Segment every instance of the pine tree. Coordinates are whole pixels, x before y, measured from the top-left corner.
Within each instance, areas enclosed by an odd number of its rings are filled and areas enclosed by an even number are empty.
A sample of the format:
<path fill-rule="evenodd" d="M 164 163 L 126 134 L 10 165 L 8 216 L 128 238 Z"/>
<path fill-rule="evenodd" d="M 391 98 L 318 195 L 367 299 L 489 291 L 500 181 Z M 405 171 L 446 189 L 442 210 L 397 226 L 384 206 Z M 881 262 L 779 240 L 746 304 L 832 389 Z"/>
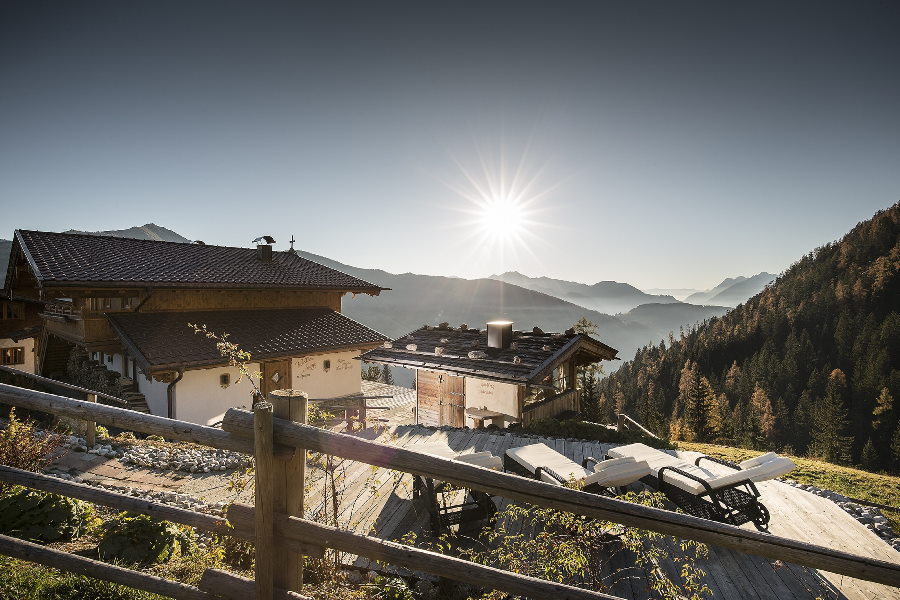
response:
<path fill-rule="evenodd" d="M 576 382 L 581 391 L 581 398 L 583 410 L 588 420 L 600 420 L 599 391 L 599 378 L 603 373 L 601 365 L 597 363 L 578 366 L 576 370 Z M 596 333 L 597 328 L 595 324 L 586 317 L 582 317 L 574 324 L 573 328 L 578 334 L 592 335 Z"/>
<path fill-rule="evenodd" d="M 381 381 L 385 384 L 390 385 L 394 385 L 394 380 L 392 374 L 388 365 L 383 365 L 381 372 Z"/>
<path fill-rule="evenodd" d="M 899 423 L 893 436 L 890 448 L 891 452 L 891 459 L 894 469 L 900 469 L 900 425 Z"/>
<path fill-rule="evenodd" d="M 871 438 L 869 438 L 863 448 L 861 456 L 861 464 L 864 469 L 869 470 L 875 470 L 878 466 L 879 462 L 876 450 Z"/>
<path fill-rule="evenodd" d="M 852 439 L 845 434 L 848 426 L 848 417 L 843 398 L 846 385 L 846 377 L 841 369 L 834 369 L 829 376 L 824 398 L 816 404 L 813 413 L 813 421 L 812 442 L 810 446 L 810 453 L 829 462 L 846 462 L 849 458 L 849 450 Z"/>

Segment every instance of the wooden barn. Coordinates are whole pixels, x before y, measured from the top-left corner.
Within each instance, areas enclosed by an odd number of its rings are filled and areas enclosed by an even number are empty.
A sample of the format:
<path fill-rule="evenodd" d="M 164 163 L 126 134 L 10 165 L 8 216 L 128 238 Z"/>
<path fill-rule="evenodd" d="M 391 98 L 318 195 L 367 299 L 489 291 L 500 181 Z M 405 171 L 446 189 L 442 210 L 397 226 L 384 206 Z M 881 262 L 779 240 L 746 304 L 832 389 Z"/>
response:
<path fill-rule="evenodd" d="M 553 417 L 568 411 L 581 412 L 581 401 L 575 378 L 577 366 L 616 358 L 616 350 L 589 336 L 570 330 L 564 333 L 545 333 L 536 327 L 531 332 L 514 331 L 512 321 L 488 322 L 484 329 L 470 329 L 464 325 L 456 328 L 443 325 L 435 327 L 427 326 L 363 354 L 361 359 L 370 362 L 416 369 L 417 422 L 425 425 L 461 427 L 492 423 L 502 427 L 517 422 L 526 424 L 536 419 Z"/>

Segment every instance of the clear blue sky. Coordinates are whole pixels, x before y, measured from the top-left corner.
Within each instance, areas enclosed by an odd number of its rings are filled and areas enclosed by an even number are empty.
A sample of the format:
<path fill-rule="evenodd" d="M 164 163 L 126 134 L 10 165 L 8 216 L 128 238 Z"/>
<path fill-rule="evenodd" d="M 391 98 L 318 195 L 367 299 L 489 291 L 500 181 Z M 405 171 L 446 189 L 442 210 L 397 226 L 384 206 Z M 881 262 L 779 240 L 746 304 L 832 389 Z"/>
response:
<path fill-rule="evenodd" d="M 900 4 L 893 2 L 566 2 L 321 3 L 131 2 L 24 2 L 0 5 L 0 237 L 9 238 L 14 229 L 118 229 L 151 221 L 205 242 L 244 246 L 263 232 L 285 242 L 293 233 L 303 249 L 359 266 L 470 277 L 511 270 L 583 281 L 618 280 L 644 287 L 711 287 L 727 276 L 782 270 L 807 251 L 840 236 L 860 220 L 900 199 Z M 485 239 L 471 212 L 478 209 L 469 196 L 504 178 L 509 188 L 518 169 L 528 211 L 517 243 Z"/>

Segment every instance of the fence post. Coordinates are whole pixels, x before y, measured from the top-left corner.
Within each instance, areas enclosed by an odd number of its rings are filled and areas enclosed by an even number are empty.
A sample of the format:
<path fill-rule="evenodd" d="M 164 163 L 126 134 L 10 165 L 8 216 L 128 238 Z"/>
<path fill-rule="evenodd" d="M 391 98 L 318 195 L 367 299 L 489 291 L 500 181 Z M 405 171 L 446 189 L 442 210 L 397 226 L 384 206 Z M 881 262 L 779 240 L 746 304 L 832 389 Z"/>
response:
<path fill-rule="evenodd" d="M 85 421 L 85 437 L 87 448 L 90 449 L 96 444 L 96 421 Z M 96 394 L 89 394 L 86 395 L 86 401 L 95 403 L 97 402 L 97 398 Z"/>
<path fill-rule="evenodd" d="M 290 455 L 277 457 L 274 462 L 274 512 L 303 518 L 304 506 L 306 451 L 302 448 L 298 448 Z M 308 395 L 302 391 L 289 389 L 271 391 L 267 398 L 274 408 L 274 417 L 304 424 L 307 424 Z M 303 556 L 280 547 L 275 556 L 275 587 L 299 592 L 303 582 Z"/>
<path fill-rule="evenodd" d="M 273 434 L 273 419 L 272 404 L 261 402 L 254 407 L 255 490 L 255 559 L 256 600 L 272 600 L 274 586 L 273 579 L 275 550 L 273 546 L 274 533 L 273 528 L 273 453 L 274 449 Z"/>
<path fill-rule="evenodd" d="M 621 413 L 617 415 L 617 432 L 621 432 L 625 431 L 626 427 L 625 422 L 625 414 Z"/>

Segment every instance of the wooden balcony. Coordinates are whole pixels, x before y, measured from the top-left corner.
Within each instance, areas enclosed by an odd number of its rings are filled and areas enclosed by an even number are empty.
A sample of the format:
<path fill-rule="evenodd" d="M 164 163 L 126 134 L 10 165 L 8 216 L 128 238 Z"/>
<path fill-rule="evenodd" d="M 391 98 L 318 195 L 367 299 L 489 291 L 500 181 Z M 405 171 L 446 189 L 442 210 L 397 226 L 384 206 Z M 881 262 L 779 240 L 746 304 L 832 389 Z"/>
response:
<path fill-rule="evenodd" d="M 562 392 L 556 395 L 525 406 L 523 411 L 522 420 L 522 424 L 527 426 L 531 422 L 542 419 L 552 418 L 566 411 L 580 412 L 580 391 L 576 389 L 570 389 Z"/>

